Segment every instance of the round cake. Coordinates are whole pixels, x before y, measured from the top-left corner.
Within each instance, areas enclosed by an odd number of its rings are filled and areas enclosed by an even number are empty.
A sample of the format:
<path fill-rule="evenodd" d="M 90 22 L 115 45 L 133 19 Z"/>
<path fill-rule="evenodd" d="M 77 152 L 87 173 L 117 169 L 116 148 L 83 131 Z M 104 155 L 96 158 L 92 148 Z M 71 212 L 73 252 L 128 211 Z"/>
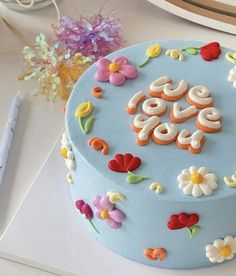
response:
<path fill-rule="evenodd" d="M 236 202 L 236 160 L 235 156 L 236 138 L 236 70 L 234 66 L 236 59 L 234 51 L 221 47 L 218 42 L 205 43 L 189 41 L 173 41 L 152 41 L 128 47 L 111 54 L 105 58 L 101 58 L 86 71 L 76 84 L 67 104 L 65 118 L 66 131 L 62 136 L 61 154 L 64 158 L 69 169 L 67 177 L 69 183 L 73 203 L 89 232 L 106 246 L 121 255 L 144 264 L 168 268 L 199 268 L 231 260 L 236 252 L 236 214 L 234 210 Z"/>

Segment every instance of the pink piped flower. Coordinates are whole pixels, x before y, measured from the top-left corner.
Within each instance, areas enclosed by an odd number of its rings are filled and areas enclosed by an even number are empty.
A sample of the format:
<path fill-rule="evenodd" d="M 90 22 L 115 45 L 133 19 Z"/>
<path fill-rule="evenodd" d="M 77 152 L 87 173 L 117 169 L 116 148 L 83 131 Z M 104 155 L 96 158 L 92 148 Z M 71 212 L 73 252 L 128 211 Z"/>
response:
<path fill-rule="evenodd" d="M 75 203 L 76 206 L 84 217 L 84 218 L 88 219 L 92 219 L 93 217 L 93 212 L 90 206 L 82 200 L 77 200 Z"/>
<path fill-rule="evenodd" d="M 99 81 L 105 82 L 109 81 L 112 85 L 118 86 L 124 84 L 127 78 L 128 79 L 133 79 L 137 77 L 138 73 L 137 69 L 132 65 L 129 62 L 127 58 L 122 56 L 118 56 L 111 61 L 105 58 L 101 58 L 98 60 L 96 64 L 98 69 L 95 74 L 95 79 Z"/>
<path fill-rule="evenodd" d="M 93 199 L 93 203 L 97 209 L 95 213 L 96 216 L 100 219 L 101 219 L 105 220 L 110 227 L 114 229 L 120 228 L 122 224 L 122 222 L 125 218 L 125 214 L 116 208 L 115 209 L 115 204 L 113 204 L 109 201 L 109 197 L 105 196 L 106 197 L 102 197 L 98 195 Z"/>
<path fill-rule="evenodd" d="M 95 225 L 94 224 L 92 220 L 94 215 L 93 216 L 93 212 L 90 206 L 81 199 L 79 201 L 78 199 L 75 203 L 76 208 L 77 208 L 85 219 L 87 219 L 96 232 L 99 234 L 99 232 Z"/>

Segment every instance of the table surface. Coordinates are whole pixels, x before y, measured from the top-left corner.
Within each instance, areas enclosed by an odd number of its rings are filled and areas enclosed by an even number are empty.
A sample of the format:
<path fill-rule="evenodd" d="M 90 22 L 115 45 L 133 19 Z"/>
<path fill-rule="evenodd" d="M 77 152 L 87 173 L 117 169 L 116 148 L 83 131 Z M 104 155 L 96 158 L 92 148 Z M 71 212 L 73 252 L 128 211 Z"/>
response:
<path fill-rule="evenodd" d="M 0 16 L 4 17 L 17 30 L 13 30 L 0 21 L 0 30 L 1 34 L 0 47 L 0 64 L 1 68 L 0 75 L 0 137 L 1 137 L 11 100 L 19 88 L 26 96 L 23 102 L 18 121 L 5 176 L 0 192 L 0 234 L 9 222 L 19 204 L 22 200 L 37 172 L 55 141 L 64 124 L 63 115 L 60 110 L 65 104 L 60 101 L 53 103 L 48 102 L 41 96 L 35 97 L 31 96 L 37 84 L 32 81 L 19 82 L 17 78 L 23 69 L 21 50 L 26 41 L 32 44 L 35 36 L 41 31 L 48 35 L 51 31 L 50 25 L 56 21 L 56 12 L 52 7 L 33 14 L 21 14 L 10 11 L 0 5 Z M 184 20 L 164 11 L 144 0 L 108 0 L 102 14 L 107 15 L 114 9 L 115 16 L 120 18 L 124 26 L 125 45 L 156 39 L 183 39 L 205 41 L 218 41 L 224 46 L 232 48 L 235 43 L 235 36 L 210 29 Z M 62 14 L 77 17 L 81 14 L 95 14 L 99 9 L 104 1 L 100 0 L 95 1 L 91 0 L 60 0 L 59 5 Z M 16 276 L 47 276 L 51 274 L 12 262 L 0 259 L 0 275 Z"/>

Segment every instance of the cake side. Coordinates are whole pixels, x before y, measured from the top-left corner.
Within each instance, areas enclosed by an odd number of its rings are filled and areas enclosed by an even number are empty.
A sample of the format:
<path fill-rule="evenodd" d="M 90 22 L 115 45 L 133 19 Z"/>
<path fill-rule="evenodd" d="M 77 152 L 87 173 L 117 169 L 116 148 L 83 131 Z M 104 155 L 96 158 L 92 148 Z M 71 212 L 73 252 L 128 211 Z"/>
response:
<path fill-rule="evenodd" d="M 223 56 L 230 51 L 222 47 L 220 57 L 209 62 L 201 58 L 209 52 L 202 50 L 204 43 L 183 41 L 155 41 L 129 47 L 112 54 L 108 59 L 120 56 L 128 58 L 128 64 L 137 67 L 138 77 L 132 67 L 125 67 L 129 72 L 122 71 L 109 63 L 110 69 L 114 74 L 120 70 L 128 79 L 114 78 L 105 82 L 99 82 L 93 77 L 105 78 L 103 72 L 98 74 L 99 66 L 94 65 L 84 74 L 76 85 L 67 106 L 66 121 L 67 143 L 72 153 L 71 158 L 74 163 L 73 171 L 70 177 L 73 181 L 71 192 L 74 203 L 80 200 L 76 205 L 86 219 L 86 213 L 96 225 L 98 232 L 89 226 L 91 232 L 104 244 L 122 255 L 142 263 L 171 268 L 189 268 L 207 266 L 231 257 L 230 249 L 221 245 L 225 258 L 210 257 L 219 253 L 213 246 L 209 246 L 206 253 L 204 248 L 216 239 L 235 234 L 235 217 L 232 210 L 236 195 L 235 190 L 224 184 L 224 177 L 233 173 L 235 168 L 235 159 L 232 149 L 235 144 L 236 128 L 234 128 L 236 111 L 234 107 L 235 89 L 227 79 L 232 65 Z M 196 133 L 198 145 L 189 143 L 185 146 L 189 133 Z M 156 57 L 145 59 L 145 52 L 149 45 L 159 45 L 151 49 Z M 151 132 L 141 133 L 143 122 L 151 118 L 148 126 Z M 204 100 L 195 97 L 203 87 Z M 165 93 L 161 95 L 160 85 L 165 85 Z M 193 56 L 193 49 L 203 53 Z M 225 179 L 232 186 L 233 181 L 229 178 Z M 138 137 L 145 138 L 139 145 Z M 209 120 L 209 114 L 217 117 Z M 227 237 L 226 241 L 233 243 L 232 239 Z M 165 139 L 167 130 L 170 139 Z M 155 116 L 161 118 L 159 123 Z M 164 84 L 160 83 L 166 77 Z"/>

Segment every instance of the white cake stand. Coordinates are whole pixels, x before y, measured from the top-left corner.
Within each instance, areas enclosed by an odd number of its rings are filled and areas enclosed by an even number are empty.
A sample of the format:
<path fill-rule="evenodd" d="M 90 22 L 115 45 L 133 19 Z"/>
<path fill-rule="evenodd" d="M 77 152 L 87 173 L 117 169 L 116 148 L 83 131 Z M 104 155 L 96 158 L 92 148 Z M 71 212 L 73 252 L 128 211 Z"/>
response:
<path fill-rule="evenodd" d="M 190 0 L 146 0 L 157 6 L 171 13 L 183 18 L 208 27 L 226 32 L 232 34 L 236 34 L 236 1 L 234 0 Z"/>
<path fill-rule="evenodd" d="M 32 186 L 3 235 L 0 241 L 0 257 L 12 260 L 51 272 L 66 276 L 102 276 L 106 275 L 117 276 L 129 276 L 131 273 L 136 276 L 200 276 L 220 276 L 224 275 L 231 276 L 235 276 L 236 266 L 236 260 L 221 265 L 203 269 L 185 270 L 172 270 L 160 269 L 139 264 L 122 257 L 107 249 L 90 235 L 83 226 L 79 217 L 80 215 L 73 206 L 69 192 L 69 188 L 66 179 L 67 170 L 63 160 L 59 155 L 60 144 L 57 142 L 48 157 L 32 185 Z"/>

